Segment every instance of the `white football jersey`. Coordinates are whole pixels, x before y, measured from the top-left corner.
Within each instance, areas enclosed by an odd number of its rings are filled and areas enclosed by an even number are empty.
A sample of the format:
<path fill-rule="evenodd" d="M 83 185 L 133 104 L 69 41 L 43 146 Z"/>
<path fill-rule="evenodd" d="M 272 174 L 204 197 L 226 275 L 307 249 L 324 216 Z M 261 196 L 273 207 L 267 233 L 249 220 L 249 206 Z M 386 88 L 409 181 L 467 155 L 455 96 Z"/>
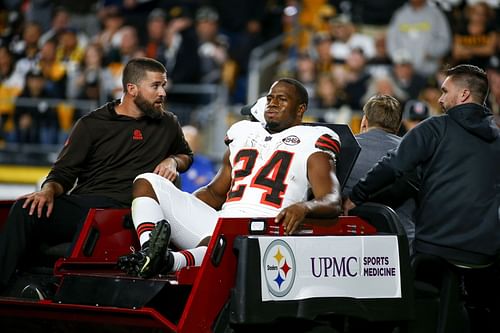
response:
<path fill-rule="evenodd" d="M 260 123 L 243 120 L 235 124 L 228 130 L 226 139 L 230 150 L 230 161 L 232 168 L 232 185 L 220 215 L 226 217 L 274 217 L 281 209 L 297 202 L 307 200 L 310 187 L 307 176 L 307 161 L 310 155 L 315 152 L 326 152 L 334 158 L 340 149 L 340 141 L 338 135 L 329 128 L 322 126 L 309 126 L 303 125 L 295 126 L 278 133 L 270 134 Z"/>

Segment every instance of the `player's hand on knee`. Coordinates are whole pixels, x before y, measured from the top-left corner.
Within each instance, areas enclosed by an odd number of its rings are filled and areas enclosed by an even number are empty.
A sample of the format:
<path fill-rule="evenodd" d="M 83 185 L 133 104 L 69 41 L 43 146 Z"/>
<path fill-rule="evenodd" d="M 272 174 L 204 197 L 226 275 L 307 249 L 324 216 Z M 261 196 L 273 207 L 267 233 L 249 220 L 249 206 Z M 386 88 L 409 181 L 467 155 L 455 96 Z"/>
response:
<path fill-rule="evenodd" d="M 32 215 L 36 212 L 38 218 L 42 217 L 42 213 L 45 206 L 47 207 L 46 217 L 50 216 L 53 208 L 54 196 L 50 191 L 42 191 L 30 193 L 19 198 L 20 199 L 26 199 L 22 207 L 29 210 L 29 215 Z"/>

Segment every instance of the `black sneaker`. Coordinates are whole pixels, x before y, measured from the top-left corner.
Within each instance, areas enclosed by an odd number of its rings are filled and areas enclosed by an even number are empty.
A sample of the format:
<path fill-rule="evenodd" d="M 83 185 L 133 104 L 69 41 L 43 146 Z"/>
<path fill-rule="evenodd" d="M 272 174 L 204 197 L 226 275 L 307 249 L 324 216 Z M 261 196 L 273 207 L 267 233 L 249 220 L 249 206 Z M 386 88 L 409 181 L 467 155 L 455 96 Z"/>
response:
<path fill-rule="evenodd" d="M 170 240 L 171 229 L 169 223 L 165 220 L 157 222 L 155 229 L 150 233 L 149 246 L 146 252 L 146 257 L 144 262 L 138 273 L 139 276 L 145 278 L 149 278 L 162 272 L 162 271 L 166 271 L 167 267 L 168 248 Z"/>
<path fill-rule="evenodd" d="M 23 288 L 20 295 L 21 298 L 31 299 L 38 300 L 43 300 L 51 298 L 55 292 L 47 285 L 35 283 L 30 283 Z"/>
<path fill-rule="evenodd" d="M 146 261 L 147 244 L 140 250 L 136 252 L 136 251 L 130 254 L 119 257 L 117 263 L 118 268 L 130 275 L 134 276 L 138 276 L 140 270 Z"/>

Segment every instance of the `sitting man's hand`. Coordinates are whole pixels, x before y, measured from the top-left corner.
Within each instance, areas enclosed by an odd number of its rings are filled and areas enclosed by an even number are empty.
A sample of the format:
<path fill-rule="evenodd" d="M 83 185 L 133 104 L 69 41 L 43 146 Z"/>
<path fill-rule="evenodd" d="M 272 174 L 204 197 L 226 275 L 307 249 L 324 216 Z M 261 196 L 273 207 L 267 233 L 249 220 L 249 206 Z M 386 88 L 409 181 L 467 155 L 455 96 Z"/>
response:
<path fill-rule="evenodd" d="M 153 172 L 173 182 L 175 181 L 178 176 L 177 167 L 177 162 L 174 158 L 170 157 L 161 162 L 157 165 Z"/>
<path fill-rule="evenodd" d="M 17 199 L 25 199 L 23 206 L 23 208 L 29 208 L 29 215 L 32 215 L 36 211 L 38 219 L 42 216 L 43 207 L 47 206 L 46 217 L 49 217 L 53 209 L 54 199 L 54 194 L 51 190 L 47 189 L 42 189 L 41 191 L 30 193 L 22 196 Z"/>

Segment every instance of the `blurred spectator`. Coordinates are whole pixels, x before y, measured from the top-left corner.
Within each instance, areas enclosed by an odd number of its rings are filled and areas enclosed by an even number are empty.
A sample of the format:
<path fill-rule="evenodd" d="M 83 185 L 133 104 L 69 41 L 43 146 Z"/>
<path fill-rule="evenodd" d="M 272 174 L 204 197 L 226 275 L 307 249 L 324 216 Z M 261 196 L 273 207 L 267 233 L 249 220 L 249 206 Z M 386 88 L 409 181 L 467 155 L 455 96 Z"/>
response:
<path fill-rule="evenodd" d="M 52 39 L 59 42 L 60 34 L 66 32 L 68 28 L 71 28 L 70 23 L 70 14 L 65 7 L 58 7 L 54 9 L 52 15 L 51 26 L 49 30 L 45 31 L 42 35 L 39 40 L 39 46 L 44 45 L 47 41 Z M 83 47 L 87 46 L 88 41 L 88 37 L 83 31 L 78 31 L 77 34 L 78 44 Z"/>
<path fill-rule="evenodd" d="M 169 83 L 171 85 L 177 83 L 195 83 L 199 82 L 200 68 L 200 61 L 198 53 L 198 42 L 193 22 L 192 14 L 187 7 L 179 6 L 174 6 L 167 11 L 167 31 L 164 37 L 162 48 L 160 51 L 161 56 L 159 60 L 164 63 L 167 70 Z M 174 102 L 173 101 L 169 96 L 169 101 Z"/>
<path fill-rule="evenodd" d="M 363 50 L 365 57 L 369 60 L 375 56 L 375 45 L 374 40 L 371 36 L 357 32 L 355 26 L 348 15 L 344 14 L 340 14 L 332 19 L 332 26 L 331 30 L 333 38 L 333 43 L 331 49 L 334 60 L 343 62 L 348 56 L 353 48 L 358 48 Z"/>
<path fill-rule="evenodd" d="M 46 81 L 45 85 L 49 91 L 50 95 L 56 98 L 66 98 L 66 89 L 67 79 L 66 66 L 62 62 L 57 60 L 56 53 L 57 44 L 56 41 L 51 39 L 44 43 L 41 47 L 37 61 L 36 66 L 42 73 Z"/>
<path fill-rule="evenodd" d="M 196 29 L 199 45 L 198 51 L 199 53 L 201 65 L 200 64 L 201 78 L 200 82 L 205 83 L 219 83 L 221 80 L 222 71 L 224 65 L 228 59 L 228 48 L 229 46 L 227 37 L 219 33 L 218 20 L 218 14 L 213 8 L 205 6 L 206 7 L 200 7 L 196 13 Z"/>
<path fill-rule="evenodd" d="M 335 63 L 333 57 L 331 53 L 331 49 L 333 41 L 331 34 L 328 32 L 322 32 L 315 34 L 313 39 L 316 70 L 317 74 L 326 73 L 330 73 L 333 71 Z"/>
<path fill-rule="evenodd" d="M 31 143 L 54 144 L 58 143 L 58 120 L 56 112 L 44 98 L 52 98 L 50 92 L 45 85 L 45 79 L 41 71 L 35 69 L 28 72 L 26 76 L 26 85 L 19 97 L 24 98 L 33 98 L 32 103 L 26 104 L 26 100 L 22 103 L 18 103 L 15 110 L 16 137 L 15 141 L 21 143 Z"/>
<path fill-rule="evenodd" d="M 372 96 L 377 95 L 387 95 L 391 96 L 395 98 L 402 104 L 404 104 L 408 98 L 408 96 L 405 91 L 398 87 L 394 80 L 390 75 L 381 73 L 370 78 L 367 89 L 365 95 L 361 99 L 362 103 L 366 103 Z"/>
<path fill-rule="evenodd" d="M 97 35 L 93 37 L 92 41 L 100 44 L 103 49 L 105 55 L 109 53 L 113 48 L 119 48 L 121 40 L 121 34 L 120 30 L 124 23 L 124 18 L 122 12 L 120 8 L 116 6 L 106 6 L 101 8 L 98 13 L 102 27 L 100 31 Z"/>
<path fill-rule="evenodd" d="M 418 99 L 424 102 L 428 105 L 429 109 L 430 115 L 439 115 L 443 114 L 442 108 L 438 101 L 442 93 L 440 89 L 440 85 L 438 86 L 436 82 L 429 82 L 423 89 L 420 94 Z"/>
<path fill-rule="evenodd" d="M 194 110 L 194 105 L 202 101 L 205 96 L 194 93 L 189 93 L 185 91 L 175 91 L 176 84 L 194 84 L 199 83 L 200 77 L 200 59 L 198 51 L 198 40 L 194 24 L 192 13 L 188 7 L 183 5 L 178 5 L 170 8 L 167 12 L 167 27 L 162 46 L 160 49 L 160 56 L 159 60 L 164 63 L 168 74 L 168 85 L 172 87 L 169 92 L 169 96 L 168 101 L 170 110 L 176 114 L 181 125 L 186 125 L 192 122 L 191 118 Z"/>
<path fill-rule="evenodd" d="M 36 64 L 35 69 L 40 70 L 45 80 L 45 84 L 44 87 L 50 96 L 57 99 L 63 99 L 67 98 L 68 82 L 68 78 L 69 74 L 73 75 L 74 73 L 68 73 L 65 63 L 57 60 L 56 53 L 57 42 L 53 39 L 50 39 L 42 45 L 39 54 L 38 61 Z M 52 143 L 64 142 L 73 124 L 75 114 L 75 110 L 72 105 L 61 102 L 55 107 L 58 118 L 59 128 L 58 139 Z M 49 141 L 53 139 L 50 136 L 51 131 L 49 130 L 49 136 L 44 143 L 50 143 Z M 46 121 L 51 121 L 51 118 Z"/>
<path fill-rule="evenodd" d="M 275 77 L 292 77 L 300 81 L 306 89 L 311 99 L 315 94 L 317 75 L 315 59 L 310 54 L 310 52 L 304 51 L 296 54 L 294 52 L 282 55 L 285 57 L 283 61 L 281 61 L 276 72 Z"/>
<path fill-rule="evenodd" d="M 101 28 L 99 24 L 99 19 L 96 14 L 99 0 L 87 0 L 83 1 L 71 0 L 61 0 L 58 2 L 62 3 L 68 12 L 70 17 L 71 26 L 72 26 L 79 31 L 85 31 L 88 37 L 94 36 L 99 32 Z"/>
<path fill-rule="evenodd" d="M 54 1 L 46 0 L 32 0 L 26 2 L 26 6 L 25 19 L 28 21 L 34 21 L 40 24 L 42 31 L 46 31 L 50 29 L 55 5 Z M 21 7 L 17 10 L 21 11 Z"/>
<path fill-rule="evenodd" d="M 158 7 L 158 0 L 119 0 L 125 19 L 125 24 L 132 26 L 136 29 L 138 38 L 139 40 L 139 44 L 144 45 L 145 41 L 147 37 L 147 27 L 144 23 L 145 19 L 152 10 Z M 172 0 L 168 0 L 164 2 L 172 2 Z M 111 0 L 112 3 L 115 0 Z"/>
<path fill-rule="evenodd" d="M 392 14 L 408 0 L 357 0 L 355 1 L 340 1 L 346 3 L 352 3 L 352 9 L 351 9 L 354 22 L 370 26 L 386 27 L 390 21 Z"/>
<path fill-rule="evenodd" d="M 333 77 L 332 73 L 323 73 L 318 76 L 315 92 L 314 95 L 311 95 L 310 108 L 330 109 L 337 109 L 345 103 L 342 89 L 338 85 Z"/>
<path fill-rule="evenodd" d="M 14 54 L 10 50 L 7 46 L 0 46 L 0 83 L 2 87 L 8 87 L 16 89 L 20 92 L 24 84 L 24 79 L 14 71 L 16 62 Z"/>
<path fill-rule="evenodd" d="M 394 64 L 392 69 L 391 74 L 395 82 L 401 90 L 402 89 L 407 94 L 408 98 L 414 99 L 418 98 L 421 91 L 426 85 L 427 81 L 424 77 L 414 71 L 413 65 L 411 61 L 411 56 L 406 50 L 402 50 L 396 53 L 393 58 L 393 62 Z"/>
<path fill-rule="evenodd" d="M 376 34 L 374 38 L 375 48 L 375 56 L 368 61 L 367 65 L 371 74 L 374 74 L 382 72 L 389 72 L 393 64 L 393 63 L 389 56 L 387 52 L 386 45 L 386 36 L 385 32 Z"/>
<path fill-rule="evenodd" d="M 402 136 L 412 129 L 422 121 L 430 116 L 430 111 L 429 107 L 425 102 L 418 100 L 409 100 L 405 103 L 404 108 L 402 119 L 402 125 L 399 130 L 398 135 Z"/>
<path fill-rule="evenodd" d="M 297 1 L 294 0 L 290 1 L 285 1 L 285 6 L 283 12 L 284 31 L 290 33 L 295 29 L 294 35 L 297 37 L 295 41 L 297 52 L 303 52 L 313 43 L 314 35 L 318 33 L 331 33 L 330 25 L 330 21 L 338 12 L 336 7 L 324 0 L 311 0 Z"/>
<path fill-rule="evenodd" d="M 316 120 L 320 122 L 340 123 L 344 123 L 347 121 L 346 117 L 343 113 L 345 104 L 345 94 L 342 89 L 336 82 L 332 73 L 323 73 L 318 76 L 315 93 L 310 99 L 310 108 L 318 109 L 317 119 Z"/>
<path fill-rule="evenodd" d="M 447 12 L 451 12 L 455 9 L 460 9 L 461 4 L 466 1 L 460 0 L 429 0 L 429 3 L 440 7 L 443 11 Z M 496 1 L 498 0 L 493 0 Z"/>
<path fill-rule="evenodd" d="M 410 0 L 395 12 L 389 25 L 387 36 L 387 50 L 392 59 L 400 49 L 405 49 L 411 54 L 413 66 L 417 72 L 426 77 L 435 73 L 440 65 L 442 57 L 445 56 L 450 49 L 451 43 L 451 33 L 449 25 L 443 13 L 437 8 L 428 4 L 426 0 Z"/>
<path fill-rule="evenodd" d="M 132 58 L 134 54 L 140 47 L 137 33 L 136 29 L 132 26 L 127 25 L 121 27 L 119 31 L 119 42 L 118 46 L 113 46 L 106 56 L 109 63 L 120 63 L 124 65 L 126 63 Z"/>
<path fill-rule="evenodd" d="M 194 154 L 193 162 L 190 168 L 185 172 L 180 174 L 181 180 L 181 189 L 186 192 L 191 193 L 199 188 L 208 184 L 216 174 L 217 169 L 214 161 L 205 155 L 200 150 L 200 139 L 201 141 L 199 130 L 195 127 L 191 125 L 187 125 L 182 127 L 185 138 Z"/>
<path fill-rule="evenodd" d="M 261 21 L 265 14 L 265 0 L 239 0 L 236 7 L 234 0 L 210 0 L 205 3 L 213 8 L 219 13 L 219 22 L 220 32 L 229 37 L 229 55 L 232 62 L 236 67 L 233 73 L 235 75 L 233 88 L 231 92 L 232 103 L 237 103 L 246 104 L 248 65 L 251 51 L 262 43 L 262 28 Z"/>
<path fill-rule="evenodd" d="M 331 24 L 334 19 L 338 17 L 339 13 L 336 7 L 326 1 L 303 1 L 308 3 L 308 7 L 311 12 L 312 16 L 310 29 L 314 32 L 319 32 L 332 33 L 331 28 Z M 305 10 L 302 7 L 301 10 Z"/>
<path fill-rule="evenodd" d="M 0 46 L 10 45 L 9 44 L 18 29 L 13 29 L 14 27 L 10 24 L 13 20 L 10 18 L 13 16 L 18 20 L 23 17 L 18 14 L 10 15 L 13 11 L 8 10 L 2 2 L 0 2 Z"/>
<path fill-rule="evenodd" d="M 316 77 L 317 79 L 316 70 L 316 66 L 314 61 L 310 55 L 306 53 L 300 53 L 297 59 L 295 72 L 293 76 L 303 84 L 307 91 L 310 96 L 314 96 L 315 91 L 316 87 Z"/>
<path fill-rule="evenodd" d="M 344 90 L 346 94 L 346 99 L 349 106 L 352 110 L 361 110 L 362 106 L 361 101 L 366 92 L 368 83 L 371 77 L 371 76 L 367 69 L 367 62 L 362 50 L 357 48 L 352 50 L 346 60 L 345 64 L 340 66 L 335 66 L 334 75 L 337 82 Z"/>
<path fill-rule="evenodd" d="M 26 22 L 24 25 L 21 38 L 17 40 L 12 40 L 9 46 L 12 51 L 15 55 L 17 59 L 25 57 L 33 59 L 39 51 L 39 47 L 38 42 L 41 36 L 42 32 L 42 28 L 38 23 L 34 22 Z"/>
<path fill-rule="evenodd" d="M 120 98 L 123 91 L 121 79 L 122 79 L 122 72 L 126 63 L 136 55 L 136 53 L 140 48 L 136 29 L 132 26 L 127 25 L 120 28 L 119 32 L 120 38 L 118 47 L 113 47 L 106 56 L 107 67 L 113 78 L 111 85 L 112 87 L 112 98 Z"/>
<path fill-rule="evenodd" d="M 473 5 L 482 2 L 487 4 L 492 8 L 498 8 L 500 5 L 500 1 L 498 0 L 465 0 L 466 4 L 469 5 Z"/>
<path fill-rule="evenodd" d="M 56 52 L 56 60 L 64 64 L 68 75 L 76 70 L 81 61 L 83 60 L 84 52 L 86 45 L 79 44 L 77 35 L 77 31 L 73 28 L 68 28 L 63 29 L 59 34 L 59 38 L 57 47 Z"/>
<path fill-rule="evenodd" d="M 12 54 L 7 46 L 0 46 L 0 140 L 8 140 L 14 133 L 13 115 L 15 106 L 14 101 L 23 88 L 24 82 L 24 78 L 20 76 L 18 72 L 15 71 L 15 62 L 14 55 Z"/>
<path fill-rule="evenodd" d="M 15 65 L 15 72 L 18 77 L 22 78 L 22 86 L 24 87 L 25 83 L 24 82 L 26 75 L 29 71 L 37 66 L 40 55 L 40 47 L 39 40 L 42 33 L 40 25 L 34 22 L 26 22 L 23 32 L 23 38 L 15 43 L 11 43 L 11 48 L 17 50 L 17 61 Z"/>
<path fill-rule="evenodd" d="M 464 19 L 458 30 L 454 35 L 452 54 L 455 64 L 464 63 L 472 64 L 484 69 L 488 63 L 490 57 L 495 54 L 497 43 L 497 32 L 495 29 L 495 12 L 485 2 L 480 2 L 472 5 L 469 5 L 465 8 Z"/>
<path fill-rule="evenodd" d="M 104 66 L 103 59 L 103 51 L 99 43 L 90 43 L 85 51 L 84 59 L 75 73 L 75 75 L 69 78 L 69 86 L 68 97 L 79 99 L 88 99 L 98 101 L 101 105 L 103 101 L 106 101 L 112 97 L 112 92 L 115 87 L 112 83 L 113 82 L 113 78 L 109 69 Z"/>
<path fill-rule="evenodd" d="M 283 13 L 286 4 L 290 2 L 290 0 L 266 0 L 265 2 L 264 13 L 262 18 L 260 21 L 262 27 L 261 31 L 263 40 L 267 41 L 272 39 L 283 34 L 283 25 L 282 21 Z"/>
<path fill-rule="evenodd" d="M 209 0 L 204 2 L 216 10 L 219 15 L 219 23 L 221 28 L 221 32 L 229 37 L 231 45 L 236 49 L 246 45 L 248 41 L 243 41 L 248 38 L 248 34 L 260 33 L 262 20 L 265 12 L 265 0 L 242 0 L 238 1 L 238 6 L 235 6 L 234 0 Z"/>
<path fill-rule="evenodd" d="M 160 48 L 164 38 L 164 34 L 166 27 L 166 14 L 164 10 L 160 8 L 156 8 L 150 12 L 147 19 L 147 37 L 145 47 L 146 56 L 152 58 L 157 59 L 160 55 Z"/>

